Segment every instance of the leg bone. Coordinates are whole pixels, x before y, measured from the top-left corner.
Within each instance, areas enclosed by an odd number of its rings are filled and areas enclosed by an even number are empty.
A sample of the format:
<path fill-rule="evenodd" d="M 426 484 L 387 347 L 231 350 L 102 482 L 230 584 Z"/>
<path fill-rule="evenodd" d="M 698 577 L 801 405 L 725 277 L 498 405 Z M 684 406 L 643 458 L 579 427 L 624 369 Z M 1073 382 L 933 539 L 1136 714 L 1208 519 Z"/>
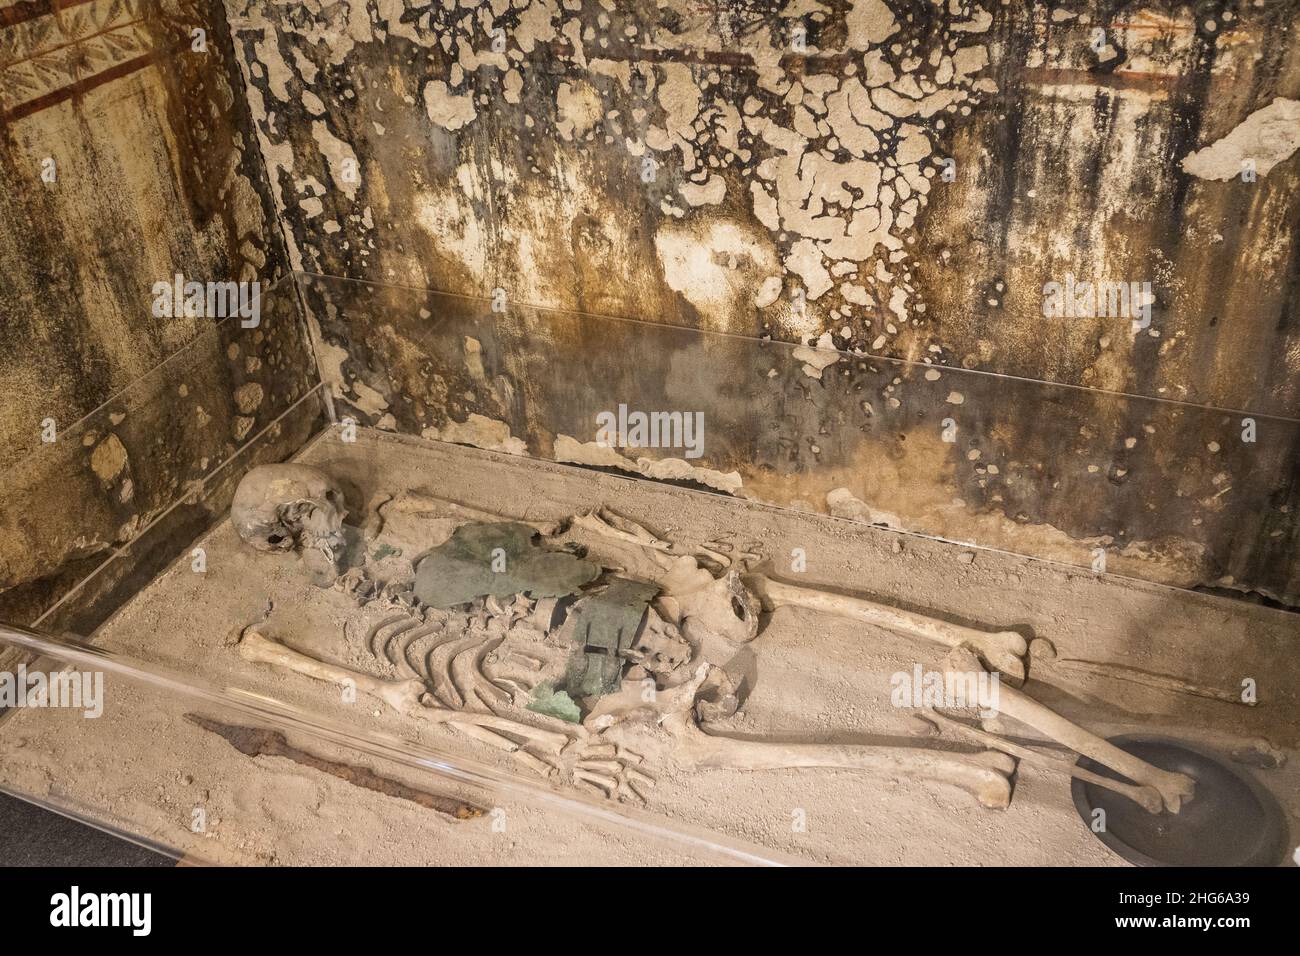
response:
<path fill-rule="evenodd" d="M 971 792 L 984 807 L 1003 809 L 1009 805 L 1011 793 L 1010 776 L 1015 767 L 1014 758 L 996 751 L 963 754 L 915 748 L 880 746 L 819 744 L 776 744 L 713 736 L 699 729 L 688 712 L 670 715 L 662 725 L 679 739 L 673 754 L 696 766 L 724 768 L 748 771 L 791 768 L 832 768 L 862 770 L 905 777 L 919 777 L 953 784 Z"/>
<path fill-rule="evenodd" d="M 1154 788 L 1160 795 L 1167 810 L 1177 814 L 1183 801 L 1193 797 L 1195 782 L 1188 775 L 1162 770 L 1130 754 L 1063 717 L 1017 688 L 999 684 L 996 709 L 1076 751 L 1114 770 L 1140 786 Z M 958 648 L 948 654 L 948 665 L 951 670 L 970 672 L 982 667 L 976 655 L 966 648 Z"/>
<path fill-rule="evenodd" d="M 745 581 L 761 598 L 765 607 L 772 608 L 786 605 L 806 608 L 849 618 L 921 638 L 951 648 L 965 644 L 975 649 L 995 668 L 1013 679 L 1023 680 L 1026 675 L 1024 656 L 1029 648 L 1023 636 L 1014 631 L 986 632 L 871 601 L 787 584 L 759 575 L 751 575 Z"/>
<path fill-rule="evenodd" d="M 939 721 L 959 735 L 990 748 L 1004 752 L 1028 764 L 1057 770 L 1071 776 L 1124 795 L 1152 813 L 1159 813 L 1163 808 L 1163 801 L 1159 793 L 1153 787 L 1128 784 L 1091 772 L 1067 761 L 1041 754 L 1029 748 L 960 722 L 931 709 L 926 715 Z"/>

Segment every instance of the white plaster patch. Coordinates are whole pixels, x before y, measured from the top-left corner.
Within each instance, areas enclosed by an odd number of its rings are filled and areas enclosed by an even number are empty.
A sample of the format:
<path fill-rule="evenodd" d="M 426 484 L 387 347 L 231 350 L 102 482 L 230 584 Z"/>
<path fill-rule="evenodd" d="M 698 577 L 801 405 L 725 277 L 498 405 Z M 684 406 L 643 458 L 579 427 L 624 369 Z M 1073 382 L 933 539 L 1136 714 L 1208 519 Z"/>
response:
<path fill-rule="evenodd" d="M 737 308 L 743 308 L 752 297 L 752 289 L 761 276 L 769 276 L 777 264 L 771 246 L 737 224 L 729 221 L 714 221 L 701 230 L 688 227 L 663 226 L 656 232 L 655 245 L 668 287 L 681 294 L 712 324 L 725 328 Z"/>
<path fill-rule="evenodd" d="M 724 473 L 716 470 L 693 465 L 681 458 L 650 459 L 642 457 L 637 460 L 638 469 L 644 476 L 658 480 L 691 480 L 730 494 L 735 494 L 741 490 L 743 483 L 741 475 L 736 471 Z"/>
<path fill-rule="evenodd" d="M 785 258 L 785 265 L 787 269 L 800 277 L 804 284 L 808 299 L 815 300 L 832 288 L 834 283 L 828 271 L 823 265 L 821 252 L 812 240 L 804 238 L 793 244 L 790 255 Z"/>
<path fill-rule="evenodd" d="M 355 200 L 360 178 L 360 172 L 357 158 L 351 146 L 333 135 L 323 121 L 317 120 L 312 122 L 312 135 L 330 168 L 331 176 L 336 184 L 347 196 L 349 200 Z"/>
<path fill-rule="evenodd" d="M 554 461 L 600 467 L 612 467 L 627 472 L 658 480 L 691 480 L 730 494 L 739 494 L 743 485 L 742 477 L 735 471 L 725 473 L 704 467 L 696 466 L 683 459 L 676 458 L 652 459 L 643 457 L 634 461 L 622 455 L 614 448 L 594 442 L 580 442 L 571 436 L 558 434 L 553 445 Z"/>
<path fill-rule="evenodd" d="M 389 403 L 382 393 L 358 379 L 352 383 L 352 387 L 357 397 L 353 403 L 359 410 L 368 415 L 375 416 L 388 408 Z"/>
<path fill-rule="evenodd" d="M 1278 97 L 1268 106 L 1256 111 L 1224 137 L 1211 145 L 1190 154 L 1182 160 L 1182 169 L 1190 175 L 1209 180 L 1224 181 L 1240 176 L 1247 163 L 1253 161 L 1257 176 L 1265 176 L 1275 167 L 1289 158 L 1300 146 L 1300 101 Z"/>
<path fill-rule="evenodd" d="M 575 137 L 581 138 L 591 131 L 600 120 L 603 110 L 603 100 L 599 92 L 588 84 L 580 82 L 573 84 L 564 81 L 557 89 L 557 121 L 556 128 L 563 140 L 572 141 Z"/>
<path fill-rule="evenodd" d="M 432 122 L 450 131 L 458 130 L 476 118 L 477 114 L 474 104 L 472 94 L 455 95 L 450 92 L 446 82 L 441 80 L 433 80 L 424 87 L 423 95 L 427 114 Z"/>
<path fill-rule="evenodd" d="M 526 444 L 523 440 L 512 436 L 508 424 L 476 413 L 470 413 L 464 423 L 449 421 L 443 428 L 429 427 L 422 431 L 422 437 L 447 442 L 468 445 L 479 448 L 521 456 L 529 454 Z"/>
<path fill-rule="evenodd" d="M 304 90 L 302 97 L 303 104 L 310 114 L 314 116 L 322 116 L 325 112 L 325 106 L 322 100 L 316 94 L 309 90 Z"/>
<path fill-rule="evenodd" d="M 872 44 L 880 44 L 898 30 L 892 10 L 881 0 L 855 0 L 852 8 L 847 15 L 846 20 L 850 37 L 861 38 Z"/>
<path fill-rule="evenodd" d="M 840 360 L 840 353 L 835 350 L 831 333 L 825 332 L 813 346 L 806 344 L 800 346 L 793 350 L 793 358 L 803 363 L 802 370 L 806 376 L 820 380 L 824 369 L 834 364 Z"/>
<path fill-rule="evenodd" d="M 275 98 L 286 103 L 290 97 L 288 86 L 289 81 L 293 79 L 293 72 L 281 55 L 278 44 L 278 36 L 275 28 L 264 21 L 263 39 L 254 42 L 254 49 L 258 62 L 265 66 L 267 77 L 267 88 Z"/>
<path fill-rule="evenodd" d="M 754 298 L 754 303 L 757 308 L 766 308 L 775 303 L 780 296 L 783 288 L 783 282 L 780 275 L 767 277 L 757 291 Z"/>
<path fill-rule="evenodd" d="M 826 506 L 830 514 L 836 517 L 859 521 L 901 530 L 905 527 L 900 517 L 894 513 L 876 510 L 852 494 L 848 488 L 840 487 L 828 492 L 826 496 Z"/>
<path fill-rule="evenodd" d="M 516 105 L 520 103 L 523 84 L 522 76 L 518 70 L 512 69 L 506 73 L 503 83 L 503 95 L 507 103 Z"/>
<path fill-rule="evenodd" d="M 486 275 L 486 238 L 478 218 L 468 201 L 468 197 L 454 189 L 439 193 L 422 195 L 417 201 L 416 221 L 431 237 L 438 252 L 450 255 L 463 265 L 473 278 L 482 286 Z"/>
<path fill-rule="evenodd" d="M 679 191 L 688 204 L 692 206 L 709 205 L 717 205 L 725 198 L 726 190 L 726 181 L 720 176 L 713 175 L 703 184 L 698 184 L 687 182 L 680 185 Z"/>

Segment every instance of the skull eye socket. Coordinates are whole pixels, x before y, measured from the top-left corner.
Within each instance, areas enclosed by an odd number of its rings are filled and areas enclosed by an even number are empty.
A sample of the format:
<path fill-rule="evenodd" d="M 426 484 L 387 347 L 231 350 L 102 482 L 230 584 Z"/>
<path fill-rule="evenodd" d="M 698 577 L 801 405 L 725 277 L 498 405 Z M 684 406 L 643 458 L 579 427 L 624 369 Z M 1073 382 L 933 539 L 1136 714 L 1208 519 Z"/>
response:
<path fill-rule="evenodd" d="M 279 544 L 284 540 L 284 536 L 279 534 L 273 534 L 267 537 L 268 543 L 273 544 Z"/>
<path fill-rule="evenodd" d="M 732 596 L 731 603 L 733 612 L 737 618 L 743 621 L 746 617 L 746 610 L 742 601 L 737 596 Z"/>

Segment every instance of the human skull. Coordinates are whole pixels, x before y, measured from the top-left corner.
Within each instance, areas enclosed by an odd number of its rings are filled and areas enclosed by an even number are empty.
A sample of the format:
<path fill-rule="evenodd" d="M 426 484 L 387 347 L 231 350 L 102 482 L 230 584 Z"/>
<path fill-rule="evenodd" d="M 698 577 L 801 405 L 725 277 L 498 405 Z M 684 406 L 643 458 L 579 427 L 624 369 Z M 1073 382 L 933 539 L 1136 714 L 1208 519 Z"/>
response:
<path fill-rule="evenodd" d="M 231 521 L 242 540 L 259 551 L 270 552 L 298 551 L 314 572 L 332 571 L 336 575 L 345 543 L 341 525 L 346 513 L 342 489 L 327 475 L 317 468 L 296 464 L 273 464 L 255 467 L 247 472 L 236 489 L 231 506 Z"/>

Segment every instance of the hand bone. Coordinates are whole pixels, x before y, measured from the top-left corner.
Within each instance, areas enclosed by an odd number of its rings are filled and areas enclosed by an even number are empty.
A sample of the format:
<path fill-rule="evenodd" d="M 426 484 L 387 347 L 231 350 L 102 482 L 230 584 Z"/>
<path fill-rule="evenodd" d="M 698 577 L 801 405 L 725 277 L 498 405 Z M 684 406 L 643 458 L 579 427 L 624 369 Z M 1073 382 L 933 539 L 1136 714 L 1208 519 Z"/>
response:
<path fill-rule="evenodd" d="M 611 799 L 633 799 L 645 804 L 646 798 L 645 791 L 654 786 L 655 781 L 634 766 L 642 759 L 613 744 L 597 739 L 575 739 L 561 755 L 574 781 L 584 784 Z"/>

